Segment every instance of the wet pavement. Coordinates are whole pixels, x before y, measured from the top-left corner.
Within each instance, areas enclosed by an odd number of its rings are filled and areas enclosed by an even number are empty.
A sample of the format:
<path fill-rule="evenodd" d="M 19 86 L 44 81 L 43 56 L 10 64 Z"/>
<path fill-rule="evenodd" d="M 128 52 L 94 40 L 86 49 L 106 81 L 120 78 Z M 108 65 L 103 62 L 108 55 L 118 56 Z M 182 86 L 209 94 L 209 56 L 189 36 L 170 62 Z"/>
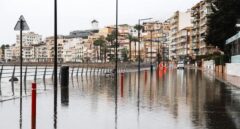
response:
<path fill-rule="evenodd" d="M 36 121 L 37 129 L 240 129 L 240 89 L 228 86 L 220 82 L 212 76 L 197 70 L 170 70 L 168 71 L 155 71 L 152 75 L 149 71 L 143 72 L 138 77 L 138 73 L 126 73 L 121 77 L 119 73 L 118 88 L 115 87 L 114 79 L 106 78 L 103 76 L 86 76 L 70 79 L 69 86 L 69 96 L 61 93 L 60 87 L 58 91 L 57 103 L 54 106 L 54 98 L 51 79 L 46 81 L 46 85 L 39 81 L 40 94 L 37 95 L 37 116 Z M 19 103 L 19 99 L 17 99 L 0 103 L 0 129 L 31 129 L 31 97 L 24 97 L 22 100 L 22 110 L 20 110 Z M 65 98 L 63 102 L 61 98 Z"/>

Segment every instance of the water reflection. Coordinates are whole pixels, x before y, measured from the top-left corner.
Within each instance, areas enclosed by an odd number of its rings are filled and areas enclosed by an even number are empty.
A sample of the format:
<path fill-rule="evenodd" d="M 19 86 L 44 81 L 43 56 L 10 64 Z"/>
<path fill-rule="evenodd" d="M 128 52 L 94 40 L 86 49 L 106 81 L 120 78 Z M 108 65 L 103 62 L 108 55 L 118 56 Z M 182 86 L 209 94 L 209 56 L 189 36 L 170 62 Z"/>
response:
<path fill-rule="evenodd" d="M 115 76 L 114 83 L 114 85 L 113 85 L 115 88 L 115 96 L 114 94 L 115 98 L 115 129 L 118 129 L 118 76 Z"/>
<path fill-rule="evenodd" d="M 53 119 L 54 117 L 53 121 L 53 125 L 54 129 L 57 129 L 57 89 L 54 89 L 54 110 Z"/>
<path fill-rule="evenodd" d="M 72 78 L 72 82 L 69 87 L 69 94 L 66 98 L 72 103 L 62 108 L 62 102 L 57 102 L 57 95 L 59 99 L 64 94 L 58 95 L 54 93 L 54 98 L 52 98 L 52 92 L 48 92 L 47 95 L 38 94 L 38 107 L 47 107 L 37 111 L 37 128 L 51 129 L 53 124 L 54 129 L 76 128 L 93 129 L 91 128 L 106 129 L 125 129 L 129 128 L 134 129 L 155 129 L 159 128 L 174 129 L 220 129 L 240 129 L 240 97 L 240 90 L 232 87 L 228 87 L 200 71 L 190 70 L 158 70 L 152 74 L 149 71 L 140 73 L 125 73 L 122 79 L 119 73 L 118 86 L 116 86 L 116 81 L 111 78 L 106 78 L 102 76 L 81 76 Z M 3 103 L 0 108 L 0 121 L 10 121 L 14 123 L 14 118 L 19 117 L 7 110 L 10 107 L 15 108 L 13 103 L 12 105 Z M 20 109 L 20 129 L 28 125 L 28 114 L 23 114 Z M 23 106 L 29 110 L 28 103 L 31 99 L 27 99 Z M 50 100 L 54 100 L 54 103 L 46 104 Z M 50 107 L 54 107 L 53 118 L 52 115 L 52 111 Z M 0 128 L 6 128 L 1 123 Z M 25 117 L 21 123 L 22 115 Z M 9 118 L 3 117 L 7 114 Z M 53 119 L 54 121 L 48 122 Z"/>
<path fill-rule="evenodd" d="M 20 101 L 19 110 L 19 129 L 22 129 L 22 97 L 20 97 Z"/>
<path fill-rule="evenodd" d="M 140 79 L 141 77 L 140 77 L 141 75 L 140 73 L 138 73 L 138 83 L 137 83 L 138 85 L 137 86 L 138 88 L 137 88 L 137 124 L 139 128 L 139 121 L 140 121 Z M 146 78 L 146 74 L 145 74 L 145 78 Z M 146 73 L 146 72 L 145 72 Z M 146 80 L 145 81 L 146 81 Z"/>

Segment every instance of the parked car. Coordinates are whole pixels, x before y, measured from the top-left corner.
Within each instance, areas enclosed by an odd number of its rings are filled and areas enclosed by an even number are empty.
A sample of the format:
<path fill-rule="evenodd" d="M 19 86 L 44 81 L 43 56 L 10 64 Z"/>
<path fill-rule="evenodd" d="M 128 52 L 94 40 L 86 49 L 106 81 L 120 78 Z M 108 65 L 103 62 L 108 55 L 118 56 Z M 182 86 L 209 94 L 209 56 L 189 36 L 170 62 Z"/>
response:
<path fill-rule="evenodd" d="M 184 69 L 185 65 L 184 66 L 184 61 L 179 61 L 177 65 L 177 69 Z"/>

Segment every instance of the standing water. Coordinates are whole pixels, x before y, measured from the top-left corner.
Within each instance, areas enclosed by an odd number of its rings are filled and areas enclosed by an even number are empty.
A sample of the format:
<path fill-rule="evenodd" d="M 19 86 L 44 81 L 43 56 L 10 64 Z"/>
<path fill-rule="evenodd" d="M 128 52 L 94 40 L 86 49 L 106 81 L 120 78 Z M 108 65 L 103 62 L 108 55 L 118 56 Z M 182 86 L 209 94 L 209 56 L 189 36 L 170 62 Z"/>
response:
<path fill-rule="evenodd" d="M 227 86 L 214 78 L 206 75 L 200 71 L 194 70 L 168 70 L 170 71 L 141 72 L 140 76 L 136 72 L 130 73 L 119 74 L 117 92 L 114 84 L 114 79 L 101 76 L 91 75 L 86 75 L 70 78 L 69 85 L 69 101 L 62 103 L 60 88 L 58 92 L 57 105 L 54 105 L 54 99 L 51 79 L 47 79 L 45 83 L 39 80 L 37 84 L 39 89 L 37 97 L 37 119 L 36 121 L 37 129 L 114 129 L 240 129 L 240 97 L 240 90 L 236 88 Z M 0 103 L 0 129 L 31 129 L 31 97 L 23 97 L 23 109 L 19 113 L 19 99 L 7 101 Z M 12 86 L 7 82 L 1 85 L 7 85 Z M 47 90 L 43 90 L 44 85 Z"/>

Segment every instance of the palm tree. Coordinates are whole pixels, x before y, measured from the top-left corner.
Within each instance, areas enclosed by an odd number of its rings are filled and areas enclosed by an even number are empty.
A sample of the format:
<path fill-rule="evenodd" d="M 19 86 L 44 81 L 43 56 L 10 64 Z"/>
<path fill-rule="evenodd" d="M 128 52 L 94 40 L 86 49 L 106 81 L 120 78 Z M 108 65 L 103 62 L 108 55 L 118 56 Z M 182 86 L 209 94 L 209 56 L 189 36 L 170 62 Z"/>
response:
<path fill-rule="evenodd" d="M 106 45 L 106 42 L 103 37 L 102 37 L 98 38 L 98 39 L 94 41 L 94 46 L 98 46 L 97 47 L 99 46 L 99 53 L 97 49 L 97 57 L 99 61 L 99 59 L 102 60 L 102 51 L 101 53 L 102 47 Z"/>
<path fill-rule="evenodd" d="M 110 43 L 110 47 L 109 45 L 110 51 L 110 57 L 111 59 L 109 60 L 113 59 L 111 57 L 113 57 L 112 52 L 112 48 L 115 48 L 115 46 L 114 42 L 116 38 L 116 31 L 114 30 L 110 33 L 112 34 L 107 35 L 106 40 L 107 41 Z"/>
<path fill-rule="evenodd" d="M 132 57 L 131 59 L 132 54 L 131 51 L 132 51 L 131 46 L 131 44 L 134 38 L 131 34 L 128 34 L 127 40 L 128 38 L 129 42 L 129 58 L 131 61 Z"/>
<path fill-rule="evenodd" d="M 107 57 L 108 47 L 106 43 L 106 41 L 103 45 L 102 43 L 102 47 L 101 45 L 102 49 L 101 51 L 103 51 L 104 55 L 104 61 L 106 64 Z"/>
<path fill-rule="evenodd" d="M 135 50 L 135 61 L 137 57 L 137 54 L 136 56 L 137 50 L 136 43 L 138 42 L 138 38 L 137 37 L 133 37 L 132 41 L 134 42 Z"/>
<path fill-rule="evenodd" d="M 140 34 L 140 31 L 144 31 L 144 26 L 140 25 L 139 26 L 138 24 L 134 26 L 134 30 L 135 28 Z M 140 37 L 136 37 L 135 39 L 134 37 L 135 47 L 135 61 L 137 59 L 136 54 L 136 42 L 139 42 L 139 46 L 140 44 Z M 139 51 L 140 51 L 140 50 L 139 49 Z M 140 56 L 140 55 L 139 54 L 139 56 Z"/>
<path fill-rule="evenodd" d="M 144 26 L 140 25 L 135 25 L 134 28 L 135 29 L 138 31 L 140 31 L 144 29 Z"/>

